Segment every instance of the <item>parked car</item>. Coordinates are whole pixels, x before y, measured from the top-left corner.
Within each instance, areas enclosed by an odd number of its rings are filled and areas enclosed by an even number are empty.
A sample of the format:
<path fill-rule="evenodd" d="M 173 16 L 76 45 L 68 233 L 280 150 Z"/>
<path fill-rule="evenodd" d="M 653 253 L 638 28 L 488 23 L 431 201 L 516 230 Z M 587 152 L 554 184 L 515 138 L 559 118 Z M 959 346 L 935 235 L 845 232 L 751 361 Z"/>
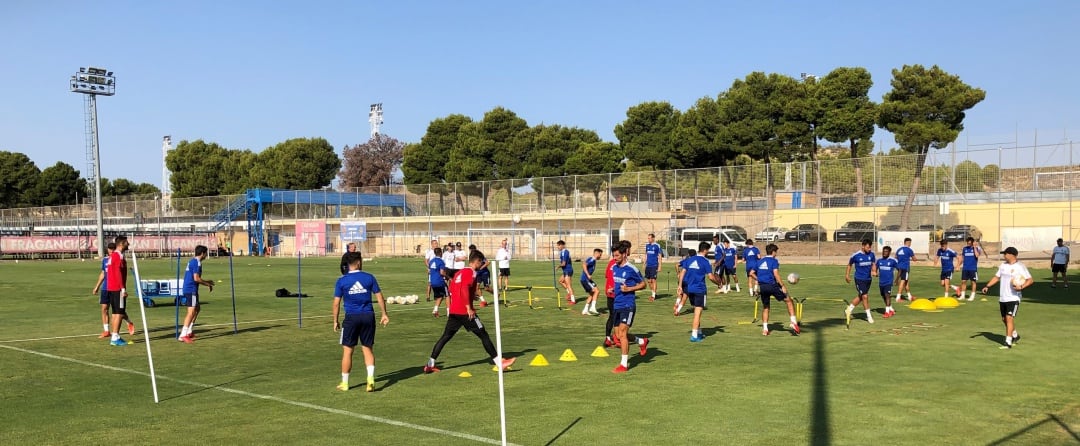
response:
<path fill-rule="evenodd" d="M 740 226 L 734 225 L 722 225 L 719 229 L 729 229 L 734 231 L 739 234 L 745 239 L 749 239 L 748 233 L 746 229 Z"/>
<path fill-rule="evenodd" d="M 895 224 L 891 225 L 887 225 L 880 229 L 883 231 L 901 231 L 901 225 Z"/>
<path fill-rule="evenodd" d="M 941 240 L 943 236 L 943 231 L 941 227 L 937 225 L 933 224 L 922 224 L 916 228 L 916 231 L 925 231 L 930 233 L 929 238 L 931 242 L 936 242 Z"/>
<path fill-rule="evenodd" d="M 850 221 L 845 223 L 842 227 L 834 232 L 833 240 L 837 242 L 859 242 L 865 239 L 873 241 L 876 237 L 876 228 L 873 222 L 863 221 Z"/>
<path fill-rule="evenodd" d="M 779 240 L 783 238 L 788 229 L 783 227 L 767 227 L 755 234 L 754 239 L 757 241 L 768 241 L 770 242 Z"/>
<path fill-rule="evenodd" d="M 790 241 L 808 241 L 812 240 L 817 241 L 827 241 L 828 238 L 826 230 L 820 225 L 816 224 L 801 224 L 796 226 L 784 234 L 784 239 Z"/>
<path fill-rule="evenodd" d="M 951 241 L 965 241 L 967 237 L 972 237 L 977 241 L 981 240 L 982 232 L 975 225 L 954 225 L 944 232 L 944 240 Z"/>

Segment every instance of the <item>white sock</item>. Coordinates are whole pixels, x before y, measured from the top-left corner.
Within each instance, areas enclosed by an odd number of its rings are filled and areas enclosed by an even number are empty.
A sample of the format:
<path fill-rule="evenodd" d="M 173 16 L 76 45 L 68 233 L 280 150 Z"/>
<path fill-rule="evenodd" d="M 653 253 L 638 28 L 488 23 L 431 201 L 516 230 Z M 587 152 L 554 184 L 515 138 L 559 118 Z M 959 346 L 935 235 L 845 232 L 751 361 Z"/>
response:
<path fill-rule="evenodd" d="M 375 367 L 374 365 L 370 365 L 366 366 L 367 375 L 370 379 L 374 377 Z"/>
<path fill-rule="evenodd" d="M 581 314 L 584 315 L 588 315 L 589 306 L 587 304 L 583 310 L 582 310 Z"/>
<path fill-rule="evenodd" d="M 692 331 L 692 336 L 695 337 L 699 337 L 700 330 L 696 329 L 695 329 L 693 330 Z"/>
<path fill-rule="evenodd" d="M 1009 336 L 1006 336 L 1005 341 L 1006 345 L 1011 345 L 1012 343 L 1013 337 Z"/>
<path fill-rule="evenodd" d="M 644 345 L 646 341 L 646 338 L 642 337 L 637 337 L 637 343 L 640 345 Z"/>
<path fill-rule="evenodd" d="M 966 297 L 966 291 L 961 291 L 960 294 L 960 298 L 962 299 Z"/>
<path fill-rule="evenodd" d="M 628 367 L 628 356 L 630 355 L 621 355 L 621 360 L 620 364 L 624 367 Z"/>
<path fill-rule="evenodd" d="M 435 359 L 433 358 L 429 358 L 427 365 L 430 367 L 434 367 L 435 365 Z"/>
<path fill-rule="evenodd" d="M 438 306 L 434 306 L 432 312 L 434 313 L 438 313 L 438 308 L 439 308 Z"/>
<path fill-rule="evenodd" d="M 115 341 L 121 338 L 120 337 L 118 333 L 113 332 L 112 334 L 111 332 L 111 340 L 114 341 Z"/>
<path fill-rule="evenodd" d="M 656 297 L 656 293 L 654 292 L 651 293 L 652 297 Z"/>
<path fill-rule="evenodd" d="M 108 332 L 110 329 L 109 324 L 103 324 L 103 330 L 104 332 Z"/>
<path fill-rule="evenodd" d="M 871 311 L 870 309 L 866 309 L 865 312 L 868 316 L 871 316 Z"/>
<path fill-rule="evenodd" d="M 887 306 L 886 309 L 887 313 L 888 312 L 894 311 L 893 310 L 892 306 Z"/>
<path fill-rule="evenodd" d="M 848 313 L 852 312 L 855 307 L 854 306 L 854 305 L 849 304 L 846 310 Z"/>
<path fill-rule="evenodd" d="M 1018 334 L 1016 330 L 1015 329 L 1012 333 L 1012 337 L 1014 338 L 1018 337 Z"/>
<path fill-rule="evenodd" d="M 479 297 L 479 298 L 481 302 L 486 302 L 485 298 L 482 296 Z"/>
<path fill-rule="evenodd" d="M 596 301 L 594 300 L 591 307 L 591 311 L 594 312 L 598 312 L 596 306 Z"/>
<path fill-rule="evenodd" d="M 342 383 L 346 383 L 346 385 L 349 381 L 349 373 L 341 373 Z"/>
<path fill-rule="evenodd" d="M 762 328 L 763 326 L 763 331 L 768 331 L 768 322 L 763 322 Z"/>
<path fill-rule="evenodd" d="M 797 320 L 796 316 L 790 316 L 790 321 L 792 325 L 797 325 Z"/>

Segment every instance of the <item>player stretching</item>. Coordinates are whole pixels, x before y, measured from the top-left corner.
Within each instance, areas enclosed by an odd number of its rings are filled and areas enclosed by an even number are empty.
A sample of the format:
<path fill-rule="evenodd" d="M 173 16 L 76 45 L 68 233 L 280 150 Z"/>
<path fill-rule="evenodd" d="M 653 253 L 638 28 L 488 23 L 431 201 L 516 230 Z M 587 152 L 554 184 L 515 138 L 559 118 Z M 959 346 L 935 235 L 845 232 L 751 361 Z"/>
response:
<path fill-rule="evenodd" d="M 210 292 L 213 291 L 214 281 L 203 279 L 201 262 L 207 257 L 207 246 L 197 245 L 193 257 L 186 266 L 183 285 L 183 294 L 180 300 L 180 305 L 188 307 L 178 341 L 190 344 L 194 342 L 193 325 L 201 310 L 201 304 L 198 290 L 200 285 L 208 286 Z M 360 256 L 359 252 L 351 251 L 348 255 Z"/>
<path fill-rule="evenodd" d="M 647 242 L 644 247 L 646 255 L 645 266 L 645 278 L 648 287 L 651 291 L 650 301 L 656 300 L 657 282 L 657 278 L 662 268 L 662 259 L 664 255 L 660 245 L 655 242 L 655 235 L 651 232 L 647 237 Z"/>
<path fill-rule="evenodd" d="M 599 293 L 599 289 L 596 285 L 592 277 L 593 272 L 595 271 L 596 263 L 603 255 L 603 250 L 598 248 L 594 249 L 593 256 L 585 258 L 581 276 L 580 277 L 580 282 L 588 296 L 586 303 L 582 311 L 582 315 L 598 315 L 596 308 L 596 303 Z"/>
<path fill-rule="evenodd" d="M 908 298 L 909 302 L 913 299 L 910 290 L 910 276 L 911 262 L 918 260 L 914 252 L 910 247 L 912 240 L 910 237 L 903 240 L 904 245 L 897 249 L 895 257 L 897 261 L 898 283 L 897 301 L 903 300 L 903 295 L 906 290 Z"/>
<path fill-rule="evenodd" d="M 1002 321 L 1006 327 L 1005 345 L 1001 348 L 1005 349 L 1010 348 L 1019 341 L 1020 337 L 1015 327 L 1015 318 L 1022 296 L 1022 290 L 1033 284 L 1033 279 L 1024 264 L 1017 261 L 1018 250 L 1013 247 L 1008 247 L 1000 253 L 1004 255 L 1005 261 L 998 267 L 998 271 L 982 289 L 984 295 L 989 289 L 1000 281 L 1002 284 L 999 288 L 999 308 Z M 1019 287 L 1014 284 L 1013 279 L 1018 276 L 1027 278 Z"/>
<path fill-rule="evenodd" d="M 744 248 L 742 257 L 745 263 L 749 294 L 752 298 L 755 295 L 757 286 L 756 280 L 751 277 L 751 274 L 758 264 L 760 257 L 760 250 L 754 246 L 754 243 L 752 239 L 748 239 Z"/>
<path fill-rule="evenodd" d="M 966 244 L 962 249 L 961 253 L 962 257 L 961 282 L 959 295 L 959 299 L 963 299 L 968 290 L 968 281 L 970 281 L 970 296 L 966 299 L 973 302 L 976 292 L 976 283 L 978 279 L 978 261 L 982 254 L 981 248 L 975 244 L 975 239 L 972 237 L 967 237 Z"/>
<path fill-rule="evenodd" d="M 434 250 L 434 255 L 428 264 L 428 274 L 430 290 L 435 300 L 435 304 L 432 311 L 432 317 L 439 317 L 439 307 L 442 303 L 443 299 L 447 296 L 447 288 L 445 279 L 447 275 L 446 265 L 442 258 L 442 249 L 437 247 Z"/>
<path fill-rule="evenodd" d="M 111 254 L 115 250 L 116 244 L 111 241 L 107 246 L 107 255 L 102 258 L 102 268 L 94 288 L 92 294 L 99 295 L 99 303 L 101 306 L 101 314 L 103 327 L 103 331 L 98 339 L 110 338 L 109 319 L 109 310 L 110 304 L 108 295 L 105 286 L 106 274 L 108 267 Z M 135 325 L 125 313 L 123 318 L 127 323 L 129 335 L 135 335 Z"/>
<path fill-rule="evenodd" d="M 128 242 L 126 236 L 116 236 L 115 241 L 115 250 L 110 254 L 106 274 L 106 288 L 111 312 L 109 332 L 110 332 L 110 346 L 124 346 L 128 343 L 120 338 L 119 331 L 120 323 L 126 316 L 126 301 L 127 293 L 126 289 L 127 269 L 123 254 L 128 248 Z"/>
<path fill-rule="evenodd" d="M 694 309 L 690 342 L 701 342 L 704 338 L 700 331 L 700 320 L 708 289 L 705 282 L 706 278 L 716 284 L 721 282 L 712 271 L 710 263 L 706 257 L 711 245 L 704 241 L 699 243 L 697 255 L 689 257 L 682 262 L 678 277 L 679 288 L 678 295 L 686 295 Z M 681 307 L 676 307 L 676 316 L 681 311 Z"/>
<path fill-rule="evenodd" d="M 884 318 L 889 318 L 895 315 L 895 311 L 892 306 L 892 296 L 891 291 L 894 279 L 894 275 L 898 265 L 898 261 L 891 257 L 891 246 L 885 246 L 882 250 L 882 257 L 876 261 L 872 275 L 878 277 L 880 294 L 884 301 L 885 305 Z"/>
<path fill-rule="evenodd" d="M 627 332 L 632 325 L 636 309 L 636 297 L 635 292 L 645 288 L 645 283 L 637 269 L 629 261 L 630 244 L 621 242 L 614 251 L 618 262 L 613 271 L 615 297 L 614 308 L 616 326 L 614 332 L 621 348 L 621 362 L 613 371 L 613 373 L 625 373 L 628 369 L 629 343 L 632 336 Z M 648 343 L 648 339 L 643 337 L 637 337 L 641 357 L 646 355 Z"/>
<path fill-rule="evenodd" d="M 861 301 L 866 315 L 866 319 L 868 323 L 874 323 L 871 313 L 868 295 L 869 290 L 872 283 L 872 272 L 875 261 L 875 257 L 871 250 L 872 241 L 865 239 L 861 243 L 861 250 L 852 255 L 845 273 L 845 282 L 851 283 L 851 274 L 854 267 L 855 273 L 855 286 L 857 291 L 857 295 L 847 307 L 845 311 L 846 326 L 850 327 L 852 312 L 857 304 Z"/>
<path fill-rule="evenodd" d="M 366 368 L 367 376 L 366 392 L 374 392 L 375 358 L 373 352 L 374 338 L 376 327 L 372 302 L 372 295 L 376 298 L 381 311 L 380 323 L 385 327 L 389 322 L 384 299 L 376 279 L 372 274 L 360 270 L 362 260 L 360 253 L 351 252 L 345 255 L 350 271 L 336 281 L 332 311 L 334 332 L 341 330 L 340 343 L 343 349 L 341 364 L 341 381 L 337 389 L 343 391 L 349 391 L 349 377 L 352 367 L 352 357 L 356 344 L 360 344 Z M 343 300 L 345 309 L 344 323 L 339 324 L 339 309 Z"/>
<path fill-rule="evenodd" d="M 467 266 L 459 271 L 451 280 L 448 307 L 449 315 L 442 335 L 435 344 L 428 362 L 423 368 L 424 373 L 439 372 L 435 362 L 444 347 L 462 327 L 479 338 L 492 363 L 504 370 L 512 365 L 517 358 L 500 359 L 487 331 L 476 314 L 472 297 L 475 293 L 477 284 L 475 280 L 476 270 L 482 263 L 484 256 L 481 251 L 477 250 L 470 253 Z"/>
<path fill-rule="evenodd" d="M 951 287 L 950 282 L 952 275 L 955 270 L 958 257 L 957 253 L 948 247 L 948 242 L 945 240 L 940 240 L 940 247 L 936 253 L 935 265 L 940 264 L 941 268 L 940 280 L 944 290 L 944 296 L 950 296 L 950 291 Z"/>
<path fill-rule="evenodd" d="M 559 251 L 559 263 L 556 269 L 562 272 L 558 283 L 563 286 L 567 293 L 567 303 L 572 306 L 577 302 L 574 296 L 571 282 L 571 278 L 573 274 L 573 266 L 569 251 L 566 247 L 564 240 L 559 240 L 556 245 Z"/>
<path fill-rule="evenodd" d="M 769 243 L 766 247 L 766 256 L 760 260 L 752 273 L 760 288 L 759 296 L 762 304 L 763 335 L 769 335 L 770 331 L 768 327 L 770 304 L 770 297 L 786 303 L 790 319 L 790 327 L 793 333 L 797 335 L 801 333 L 798 323 L 794 306 L 787 294 L 787 289 L 781 278 L 778 259 L 776 257 L 779 246 Z"/>
<path fill-rule="evenodd" d="M 608 315 L 606 323 L 604 346 L 607 347 L 618 345 L 612 337 L 612 333 L 614 325 L 615 315 L 614 310 L 615 284 L 613 274 L 614 268 L 618 262 L 615 255 L 618 244 L 611 246 L 611 258 L 608 263 L 605 270 L 605 288 L 607 315 Z"/>

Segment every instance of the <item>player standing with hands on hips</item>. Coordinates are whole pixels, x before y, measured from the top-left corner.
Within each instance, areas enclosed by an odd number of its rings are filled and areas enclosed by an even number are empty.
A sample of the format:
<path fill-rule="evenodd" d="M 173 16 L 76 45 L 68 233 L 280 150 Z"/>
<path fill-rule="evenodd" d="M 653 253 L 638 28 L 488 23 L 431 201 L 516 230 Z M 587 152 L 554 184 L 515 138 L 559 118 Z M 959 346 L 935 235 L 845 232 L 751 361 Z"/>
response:
<path fill-rule="evenodd" d="M 1001 282 L 999 290 L 999 307 L 1002 320 L 1006 328 L 1005 344 L 1001 349 L 1010 349 L 1020 338 L 1015 326 L 1015 319 L 1022 295 L 1022 290 L 1033 284 L 1033 279 L 1025 265 L 1017 260 L 1018 252 L 1015 247 L 1008 247 L 1000 253 L 1004 255 L 1005 261 L 999 267 L 993 278 L 982 289 L 983 294 L 987 293 L 989 288 Z"/>
<path fill-rule="evenodd" d="M 332 312 L 334 332 L 341 330 L 340 343 L 343 348 L 341 364 L 341 383 L 337 386 L 338 390 L 349 391 L 349 377 L 352 366 L 352 358 L 355 346 L 360 343 L 367 372 L 366 392 L 374 392 L 374 378 L 375 360 L 373 352 L 374 335 L 376 327 L 372 302 L 372 296 L 376 297 L 381 313 L 380 323 L 385 327 L 389 322 L 386 310 L 385 301 L 375 277 L 371 274 L 360 270 L 362 255 L 358 252 L 351 252 L 345 255 L 349 266 L 349 272 L 338 279 L 335 286 Z M 339 310 L 344 300 L 345 314 L 344 322 L 339 324 Z"/>

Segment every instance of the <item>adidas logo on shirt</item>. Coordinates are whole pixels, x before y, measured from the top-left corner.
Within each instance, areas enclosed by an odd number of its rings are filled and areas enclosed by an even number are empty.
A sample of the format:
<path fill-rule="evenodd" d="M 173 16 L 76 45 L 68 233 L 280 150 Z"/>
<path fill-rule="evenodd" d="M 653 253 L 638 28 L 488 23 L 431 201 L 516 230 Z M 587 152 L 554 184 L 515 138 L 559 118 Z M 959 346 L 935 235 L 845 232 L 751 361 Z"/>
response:
<path fill-rule="evenodd" d="M 700 269 L 697 262 L 690 262 L 690 263 L 687 267 L 687 269 Z"/>
<path fill-rule="evenodd" d="M 353 286 L 349 289 L 349 294 L 361 294 L 368 293 L 368 290 L 359 282 L 355 282 Z"/>

